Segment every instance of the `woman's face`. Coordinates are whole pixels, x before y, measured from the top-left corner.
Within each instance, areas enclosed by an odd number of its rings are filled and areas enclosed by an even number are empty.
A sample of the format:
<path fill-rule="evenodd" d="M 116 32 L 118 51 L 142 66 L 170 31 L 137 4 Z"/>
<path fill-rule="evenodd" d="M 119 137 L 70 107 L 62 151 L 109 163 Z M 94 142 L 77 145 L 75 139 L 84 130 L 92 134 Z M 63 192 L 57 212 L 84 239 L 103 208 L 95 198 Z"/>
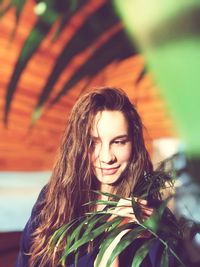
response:
<path fill-rule="evenodd" d="M 121 111 L 110 111 L 106 110 L 97 113 L 94 119 L 93 127 L 91 131 L 92 145 L 92 150 L 91 154 L 92 164 L 93 170 L 96 177 L 101 184 L 101 191 L 109 191 L 113 183 L 117 181 L 122 173 L 126 168 L 129 162 L 132 150 L 132 143 L 129 136 L 128 123 L 124 115 Z"/>

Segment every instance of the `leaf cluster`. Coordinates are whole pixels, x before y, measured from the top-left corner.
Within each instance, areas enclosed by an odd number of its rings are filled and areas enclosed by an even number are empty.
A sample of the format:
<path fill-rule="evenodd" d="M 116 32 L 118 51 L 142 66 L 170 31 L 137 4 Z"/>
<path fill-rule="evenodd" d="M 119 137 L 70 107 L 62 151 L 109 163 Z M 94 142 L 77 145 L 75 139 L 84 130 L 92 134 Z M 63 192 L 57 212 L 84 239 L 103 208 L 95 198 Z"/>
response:
<path fill-rule="evenodd" d="M 31 126 L 35 124 L 44 110 L 46 103 L 48 103 L 47 107 L 50 108 L 56 103 L 73 87 L 83 79 L 87 80 L 82 89 L 83 91 L 86 87 L 99 72 L 111 63 L 125 59 L 137 53 L 137 49 L 133 47 L 125 31 L 120 18 L 116 14 L 112 5 L 112 1 L 100 1 L 98 5 L 93 7 L 93 12 L 89 12 L 82 24 L 77 28 L 64 44 L 62 49 L 51 69 L 48 77 L 40 91 L 40 94 L 32 114 Z M 45 1 L 37 0 L 34 6 L 35 22 L 23 44 L 12 73 L 11 78 L 8 84 L 5 102 L 4 119 L 4 123 L 8 124 L 8 118 L 11 106 L 16 90 L 19 81 L 33 55 L 39 50 L 44 40 L 49 38 L 49 33 L 54 32 L 53 38 L 50 40 L 48 49 L 44 53 L 50 53 L 51 48 L 65 30 L 68 35 L 68 27 L 71 19 L 83 10 L 89 5 L 92 5 L 89 0 L 82 1 L 78 0 L 43 0 Z M 16 23 L 11 38 L 13 40 L 21 16 L 28 1 L 26 0 L 3 0 L 0 9 L 0 18 L 7 14 L 10 9 L 16 10 Z M 74 58 L 78 56 L 86 51 L 87 56 L 84 62 L 73 71 L 52 99 L 50 101 L 50 96 L 57 82 L 60 78 L 63 71 L 69 68 Z"/>
<path fill-rule="evenodd" d="M 179 227 L 174 217 L 166 207 L 168 200 L 163 201 L 154 211 L 152 215 L 146 220 L 142 219 L 140 206 L 134 196 L 124 199 L 129 200 L 137 220 L 133 221 L 124 222 L 124 217 L 117 215 L 113 216 L 113 213 L 121 196 L 98 191 L 94 191 L 98 194 L 109 197 L 109 201 L 103 200 L 97 200 L 85 204 L 88 205 L 107 205 L 102 211 L 98 211 L 85 214 L 86 215 L 58 229 L 52 237 L 50 245 L 56 247 L 63 238 L 67 238 L 67 244 L 64 249 L 60 262 L 63 267 L 71 256 L 76 267 L 77 265 L 79 257 L 87 253 L 88 246 L 92 241 L 93 249 L 96 259 L 96 266 L 99 266 L 101 260 L 107 249 L 115 238 L 124 230 L 129 230 L 121 239 L 112 252 L 110 257 L 105 267 L 109 267 L 116 257 L 117 257 L 130 245 L 139 238 L 148 234 L 148 237 L 136 251 L 135 255 L 130 255 L 132 258 L 132 266 L 139 267 L 142 263 L 150 250 L 159 242 L 162 248 L 160 257 L 156 260 L 160 261 L 160 266 L 167 267 L 169 266 L 170 257 L 174 257 L 177 262 L 177 266 L 184 266 L 184 264 L 176 253 L 176 248 L 177 240 L 181 239 Z M 72 227 L 73 231 L 69 231 Z"/>

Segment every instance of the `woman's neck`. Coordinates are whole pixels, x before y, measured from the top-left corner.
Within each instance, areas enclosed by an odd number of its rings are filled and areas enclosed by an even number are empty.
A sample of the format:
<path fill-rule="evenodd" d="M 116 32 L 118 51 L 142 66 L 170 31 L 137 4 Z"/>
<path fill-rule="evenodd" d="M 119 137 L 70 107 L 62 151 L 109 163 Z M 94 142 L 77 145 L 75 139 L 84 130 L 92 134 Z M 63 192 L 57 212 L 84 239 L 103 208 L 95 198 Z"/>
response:
<path fill-rule="evenodd" d="M 102 184 L 101 183 L 100 191 L 102 192 L 109 193 L 113 194 L 114 192 L 114 187 L 112 185 Z M 99 196 L 99 200 L 108 201 L 109 197 L 105 195 L 100 194 L 102 195 Z M 96 210 L 99 211 L 103 210 L 104 209 L 106 205 L 102 204 L 98 204 L 100 205 L 97 205 Z"/>
<path fill-rule="evenodd" d="M 100 189 L 101 192 L 112 193 L 113 193 L 114 187 L 111 185 L 105 184 L 101 184 Z"/>

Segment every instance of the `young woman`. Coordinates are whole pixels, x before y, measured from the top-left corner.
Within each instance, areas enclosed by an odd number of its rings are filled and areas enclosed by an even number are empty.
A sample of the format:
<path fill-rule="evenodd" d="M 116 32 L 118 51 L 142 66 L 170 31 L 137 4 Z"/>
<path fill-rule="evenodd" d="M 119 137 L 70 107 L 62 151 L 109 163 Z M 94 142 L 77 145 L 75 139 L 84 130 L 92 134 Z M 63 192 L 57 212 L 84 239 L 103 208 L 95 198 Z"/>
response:
<path fill-rule="evenodd" d="M 60 149 L 60 155 L 54 168 L 52 176 L 49 182 L 42 191 L 33 209 L 32 214 L 24 230 L 20 251 L 17 262 L 17 267 L 34 266 L 40 266 L 44 267 L 59 266 L 59 262 L 66 241 L 61 242 L 55 253 L 50 250 L 48 245 L 52 235 L 60 226 L 69 222 L 75 218 L 82 216 L 87 212 L 97 210 L 101 210 L 103 206 L 89 206 L 85 204 L 100 197 L 91 190 L 98 190 L 105 192 L 113 193 L 128 198 L 147 173 L 148 174 L 152 173 L 153 167 L 144 143 L 141 120 L 136 110 L 129 100 L 125 93 L 120 89 L 104 87 L 92 90 L 81 96 L 75 104 L 67 123 L 67 126 Z M 128 203 L 121 199 L 114 213 L 128 218 L 128 220 L 136 220 L 129 202 Z M 78 266 L 83 267 L 95 266 L 95 260 L 98 253 L 87 252 L 92 250 L 88 248 L 86 254 L 79 259 Z M 105 267 L 108 259 L 115 246 L 126 233 L 126 231 L 122 231 L 115 239 L 107 250 L 101 261 L 101 266 Z M 127 257 L 127 252 L 114 260 L 112 267 L 123 266 L 129 267 L 131 262 Z M 147 200 L 140 200 L 140 204 L 145 219 L 152 214 L 153 209 L 148 207 Z M 145 261 L 142 266 L 157 267 L 154 262 L 155 254 L 154 250 Z M 137 242 L 140 242 L 140 237 L 133 247 L 128 250 L 128 258 L 132 258 L 134 251 L 134 247 Z M 74 266 L 73 260 L 66 266 Z M 155 197 L 158 197 L 159 192 L 155 192 Z M 129 207 L 119 207 L 125 204 Z"/>

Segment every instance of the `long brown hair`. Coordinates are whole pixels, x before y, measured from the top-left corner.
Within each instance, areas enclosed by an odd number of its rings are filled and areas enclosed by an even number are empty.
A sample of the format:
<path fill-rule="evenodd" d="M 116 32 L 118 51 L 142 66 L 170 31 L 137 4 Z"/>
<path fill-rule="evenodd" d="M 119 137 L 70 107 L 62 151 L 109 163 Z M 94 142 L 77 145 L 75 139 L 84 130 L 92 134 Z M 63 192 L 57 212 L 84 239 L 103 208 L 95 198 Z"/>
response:
<path fill-rule="evenodd" d="M 32 235 L 32 244 L 30 250 L 30 266 L 58 266 L 59 259 L 63 244 L 57 250 L 56 255 L 49 251 L 48 243 L 53 232 L 62 225 L 82 215 L 86 212 L 90 211 L 91 207 L 82 205 L 98 197 L 90 190 L 98 189 L 98 185 L 92 171 L 90 156 L 90 149 L 91 141 L 90 135 L 91 129 L 95 115 L 98 111 L 107 110 L 117 110 L 123 112 L 128 122 L 129 128 L 129 132 L 133 145 L 132 154 L 129 166 L 125 172 L 124 179 L 120 179 L 120 183 L 116 184 L 115 192 L 124 197 L 130 196 L 136 184 L 142 178 L 144 174 L 152 171 L 152 164 L 144 144 L 141 120 L 134 106 L 132 105 L 127 96 L 121 89 L 115 88 L 101 87 L 90 91 L 80 97 L 72 109 L 63 138 L 58 159 L 49 182 L 45 189 L 45 197 L 41 204 L 40 210 L 37 219 L 39 225 L 34 231 Z"/>

